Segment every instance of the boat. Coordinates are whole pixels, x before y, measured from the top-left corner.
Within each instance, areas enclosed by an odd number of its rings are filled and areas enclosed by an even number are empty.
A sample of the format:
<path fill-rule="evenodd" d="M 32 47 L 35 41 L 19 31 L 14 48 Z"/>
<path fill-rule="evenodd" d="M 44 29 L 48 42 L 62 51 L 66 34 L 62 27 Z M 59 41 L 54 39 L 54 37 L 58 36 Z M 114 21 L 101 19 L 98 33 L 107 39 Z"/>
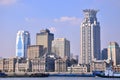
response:
<path fill-rule="evenodd" d="M 104 72 L 102 71 L 100 71 L 96 72 L 96 71 L 92 73 L 96 76 L 106 78 L 120 78 L 120 73 L 119 72 L 115 72 L 112 68 L 113 67 L 111 67 L 107 68 Z"/>
<path fill-rule="evenodd" d="M 34 73 L 30 75 L 28 76 L 30 77 L 48 77 L 50 75 L 47 73 Z"/>
<path fill-rule="evenodd" d="M 85 73 L 79 74 L 71 73 L 69 74 L 59 73 L 57 74 L 51 74 L 48 76 L 59 77 L 96 77 L 92 74 L 83 74 Z"/>
<path fill-rule="evenodd" d="M 7 77 L 7 74 L 6 74 L 2 72 L 0 72 L 0 77 Z"/>

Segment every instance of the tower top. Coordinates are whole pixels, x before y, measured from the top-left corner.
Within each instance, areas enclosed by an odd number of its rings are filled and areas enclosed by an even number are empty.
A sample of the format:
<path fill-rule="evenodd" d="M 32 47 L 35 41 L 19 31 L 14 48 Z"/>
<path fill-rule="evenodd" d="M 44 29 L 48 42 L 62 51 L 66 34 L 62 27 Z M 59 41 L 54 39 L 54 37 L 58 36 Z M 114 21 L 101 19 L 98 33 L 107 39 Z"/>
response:
<path fill-rule="evenodd" d="M 100 10 L 89 9 L 86 9 L 82 11 L 84 12 L 87 13 L 85 12 L 92 13 L 96 13 Z"/>
<path fill-rule="evenodd" d="M 82 11 L 84 12 L 86 18 L 92 17 L 96 17 L 96 15 L 99 10 L 90 9 L 86 9 Z"/>
<path fill-rule="evenodd" d="M 48 29 L 44 29 L 39 32 L 43 33 L 50 33 L 50 30 Z"/>

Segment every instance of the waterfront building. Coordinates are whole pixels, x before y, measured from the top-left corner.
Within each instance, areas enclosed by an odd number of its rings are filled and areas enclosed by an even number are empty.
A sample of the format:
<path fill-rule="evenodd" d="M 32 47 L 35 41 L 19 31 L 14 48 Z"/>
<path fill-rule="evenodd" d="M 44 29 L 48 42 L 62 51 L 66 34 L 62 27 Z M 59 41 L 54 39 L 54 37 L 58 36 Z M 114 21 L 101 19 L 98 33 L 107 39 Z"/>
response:
<path fill-rule="evenodd" d="M 17 58 L 17 61 L 15 65 L 15 71 L 16 73 L 21 72 L 30 72 L 31 70 L 31 63 L 29 59 L 21 58 Z"/>
<path fill-rule="evenodd" d="M 84 10 L 83 11 L 85 16 L 81 24 L 80 30 L 81 36 L 80 35 L 81 39 L 80 37 L 81 43 L 81 47 L 80 51 L 81 49 L 80 56 L 80 63 L 83 64 L 90 64 L 93 59 L 100 59 L 100 49 L 101 51 L 100 46 L 100 24 L 97 20 L 97 19 L 96 15 L 98 11 L 96 10 L 90 9 L 86 9 Z"/>
<path fill-rule="evenodd" d="M 0 71 L 4 71 L 3 63 L 4 59 L 2 58 L 0 58 Z"/>
<path fill-rule="evenodd" d="M 83 64 L 79 64 L 75 65 L 71 65 L 73 66 L 67 68 L 68 72 L 73 73 L 87 73 L 88 71 L 87 65 Z"/>
<path fill-rule="evenodd" d="M 53 72 L 54 70 L 54 59 L 49 57 L 45 58 L 46 57 L 40 57 L 42 58 L 37 58 L 31 59 L 32 68 L 32 72 Z"/>
<path fill-rule="evenodd" d="M 55 60 L 55 72 L 59 72 L 57 73 L 62 72 L 66 72 L 67 70 L 68 65 L 69 67 L 69 60 L 65 58 L 61 59 L 59 59 Z"/>
<path fill-rule="evenodd" d="M 107 60 L 108 58 L 108 50 L 109 49 L 105 48 L 102 50 L 101 59 L 103 60 Z"/>
<path fill-rule="evenodd" d="M 17 32 L 16 43 L 16 57 L 21 57 L 24 58 L 22 57 L 26 58 L 27 56 L 27 49 L 30 44 L 30 33 L 27 31 L 23 31 L 21 30 Z"/>
<path fill-rule="evenodd" d="M 43 30 L 41 30 L 39 34 L 38 32 L 36 35 L 36 45 L 43 45 L 44 49 L 44 53 L 50 54 L 51 52 L 52 39 L 53 41 L 54 39 L 54 34 L 50 33 L 51 32 L 47 29 Z"/>
<path fill-rule="evenodd" d="M 107 61 L 105 60 L 94 60 L 91 62 L 90 69 L 91 73 L 93 71 L 105 71 L 107 67 Z"/>
<path fill-rule="evenodd" d="M 110 42 L 108 48 L 108 60 L 112 60 L 114 66 L 119 65 L 120 63 L 120 50 L 119 46 L 117 42 Z"/>
<path fill-rule="evenodd" d="M 27 54 L 27 58 L 30 59 L 39 58 L 43 56 L 43 46 L 41 45 L 31 45 L 29 46 L 28 47 Z"/>
<path fill-rule="evenodd" d="M 0 61 L 0 71 L 5 72 L 15 72 L 15 70 L 16 58 L 1 58 Z"/>
<path fill-rule="evenodd" d="M 120 72 L 120 65 L 116 65 L 118 66 L 113 66 L 113 70 L 116 72 Z"/>
<path fill-rule="evenodd" d="M 70 41 L 66 40 L 68 39 L 62 38 L 56 38 L 58 39 L 54 39 L 52 42 L 52 52 L 59 56 L 61 58 L 70 58 Z"/>

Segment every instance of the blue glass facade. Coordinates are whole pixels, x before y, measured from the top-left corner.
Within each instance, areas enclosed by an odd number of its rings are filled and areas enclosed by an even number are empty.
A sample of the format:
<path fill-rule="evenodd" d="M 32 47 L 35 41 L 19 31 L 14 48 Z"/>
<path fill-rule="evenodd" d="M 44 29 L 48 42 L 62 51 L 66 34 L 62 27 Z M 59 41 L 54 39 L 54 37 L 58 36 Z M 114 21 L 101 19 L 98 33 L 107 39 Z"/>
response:
<path fill-rule="evenodd" d="M 25 31 L 18 31 L 16 41 L 16 56 L 18 57 L 22 57 L 26 58 L 27 56 L 27 48 L 30 44 L 30 36 L 29 32 Z"/>

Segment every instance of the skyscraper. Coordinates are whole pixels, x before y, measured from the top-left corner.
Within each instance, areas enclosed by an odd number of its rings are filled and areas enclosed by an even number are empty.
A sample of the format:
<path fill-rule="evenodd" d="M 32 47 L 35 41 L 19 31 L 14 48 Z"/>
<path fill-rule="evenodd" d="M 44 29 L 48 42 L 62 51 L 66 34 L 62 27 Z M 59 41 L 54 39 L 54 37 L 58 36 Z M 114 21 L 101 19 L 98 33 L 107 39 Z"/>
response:
<path fill-rule="evenodd" d="M 21 57 L 26 58 L 27 56 L 27 48 L 30 44 L 30 35 L 28 31 L 23 31 L 21 30 L 17 32 L 16 43 L 16 55 L 17 57 Z"/>
<path fill-rule="evenodd" d="M 51 32 L 47 29 L 43 30 L 41 30 L 39 34 L 38 32 L 36 35 L 36 45 L 43 45 L 44 49 L 44 53 L 50 54 L 51 52 L 52 39 L 53 41 L 54 39 L 54 34 L 50 33 Z"/>
<path fill-rule="evenodd" d="M 99 59 L 100 57 L 100 25 L 98 21 L 97 22 L 97 18 L 96 15 L 98 11 L 96 10 L 90 9 L 86 9 L 84 10 L 83 11 L 85 16 L 81 24 L 80 31 L 81 29 L 81 37 L 80 35 L 81 39 L 81 48 L 80 59 L 80 63 L 83 64 L 87 64 L 92 63 L 90 62 L 94 59 Z"/>
<path fill-rule="evenodd" d="M 108 60 L 112 60 L 114 66 L 119 65 L 120 63 L 120 49 L 118 44 L 116 43 L 118 42 L 110 42 L 108 48 Z"/>
<path fill-rule="evenodd" d="M 70 58 L 70 41 L 66 40 L 68 39 L 62 38 L 58 38 L 52 41 L 52 52 L 59 56 L 59 57 L 63 58 L 67 57 L 65 58 Z"/>

